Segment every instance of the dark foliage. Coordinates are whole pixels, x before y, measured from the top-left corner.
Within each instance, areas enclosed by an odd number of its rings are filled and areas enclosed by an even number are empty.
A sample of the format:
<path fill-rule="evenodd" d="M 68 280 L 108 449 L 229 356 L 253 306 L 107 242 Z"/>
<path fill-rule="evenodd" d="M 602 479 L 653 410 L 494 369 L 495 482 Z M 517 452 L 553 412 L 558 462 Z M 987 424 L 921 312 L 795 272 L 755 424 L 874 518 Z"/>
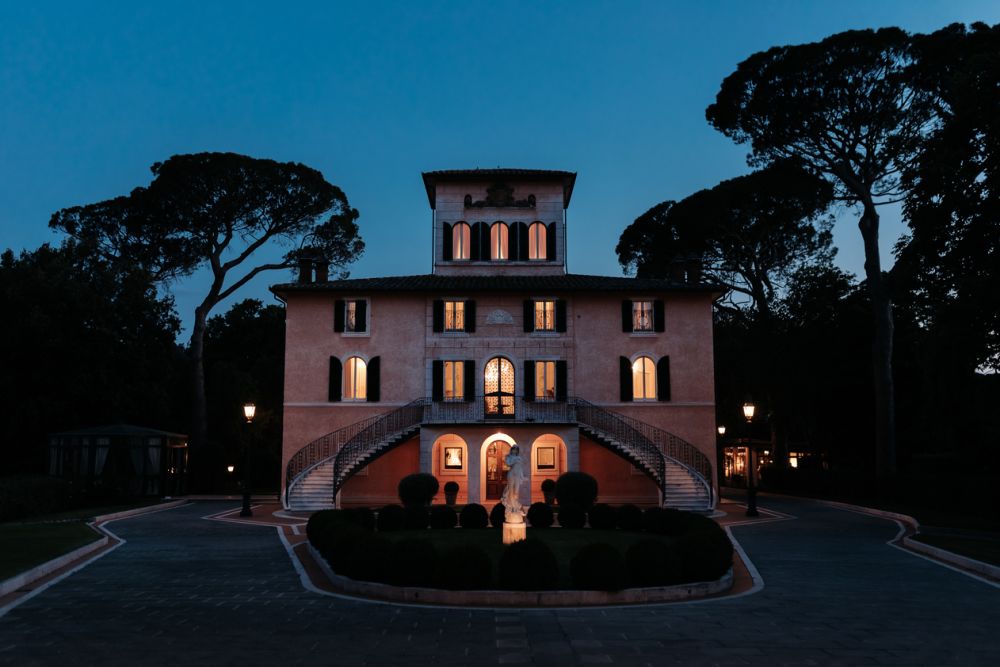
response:
<path fill-rule="evenodd" d="M 596 479 L 587 473 L 577 471 L 565 472 L 556 481 L 556 497 L 560 505 L 575 505 L 585 510 L 590 508 L 597 499 L 598 487 Z"/>
<path fill-rule="evenodd" d="M 341 574 L 345 572 L 352 560 L 352 550 L 371 533 L 352 523 L 339 523 L 334 521 L 314 532 L 313 545 L 327 561 L 336 573 Z"/>
<path fill-rule="evenodd" d="M 490 511 L 489 514 L 489 522 L 492 527 L 497 528 L 501 528 L 505 520 L 505 507 L 500 503 L 496 503 Z"/>
<path fill-rule="evenodd" d="M 664 586 L 677 584 L 682 582 L 684 577 L 682 566 L 681 555 L 678 548 L 674 543 L 654 538 L 646 538 L 638 541 L 629 546 L 625 558 L 629 575 L 630 586 L 635 587 Z"/>
<path fill-rule="evenodd" d="M 449 590 L 482 590 L 491 588 L 493 584 L 493 564 L 491 559 L 484 549 L 478 545 L 466 544 L 452 547 L 444 551 L 438 564 L 436 580 L 437 587 Z"/>
<path fill-rule="evenodd" d="M 530 538 L 509 545 L 505 548 L 499 562 L 498 571 L 500 587 L 504 589 L 528 591 L 533 590 L 549 590 L 555 588 L 559 573 L 558 563 L 556 557 L 544 542 Z"/>
<path fill-rule="evenodd" d="M 428 527 L 430 515 L 426 507 L 418 505 L 412 505 L 404 508 L 404 528 L 408 530 L 422 530 Z"/>
<path fill-rule="evenodd" d="M 335 509 L 318 511 L 312 514 L 307 522 L 307 537 L 310 541 L 323 530 L 327 527 L 333 525 L 337 526 L 350 524 L 369 532 L 373 531 L 375 526 L 374 515 L 368 508 L 362 509 Z"/>
<path fill-rule="evenodd" d="M 383 507 L 377 512 L 377 530 L 383 532 L 399 530 L 403 530 L 406 520 L 406 510 L 400 505 L 391 504 Z"/>
<path fill-rule="evenodd" d="M 554 498 L 556 490 L 556 482 L 548 477 L 547 479 L 543 480 L 541 484 L 541 490 L 548 503 L 550 497 Z"/>
<path fill-rule="evenodd" d="M 469 529 L 482 529 L 488 527 L 489 516 L 486 510 L 482 505 L 475 503 L 469 503 L 461 511 L 459 517 L 459 523 L 462 528 Z"/>
<path fill-rule="evenodd" d="M 637 531 L 642 529 L 643 523 L 643 514 L 640 508 L 633 504 L 626 504 L 618 508 L 617 513 L 617 525 L 619 529 L 629 531 Z"/>
<path fill-rule="evenodd" d="M 732 565 L 733 548 L 728 536 L 723 529 L 713 522 L 711 526 L 689 532 L 676 539 L 680 555 L 684 580 L 690 582 L 713 581 L 724 575 Z"/>
<path fill-rule="evenodd" d="M 67 509 L 74 504 L 74 500 L 71 483 L 63 480 L 45 476 L 16 476 L 12 477 L 0 477 L 0 522 L 15 520 L 43 514 L 56 512 Z"/>
<path fill-rule="evenodd" d="M 398 494 L 403 506 L 426 506 L 430 504 L 439 489 L 439 483 L 434 476 L 428 473 L 413 473 L 403 477 L 398 484 Z"/>
<path fill-rule="evenodd" d="M 666 508 L 655 512 L 647 512 L 648 520 L 646 518 L 644 527 L 647 532 L 667 536 L 675 536 L 698 530 L 710 530 L 718 527 L 712 519 L 696 513 Z"/>
<path fill-rule="evenodd" d="M 383 583 L 387 581 L 389 573 L 393 566 L 393 546 L 392 542 L 381 536 L 374 534 L 365 534 L 349 548 L 348 553 L 343 561 L 343 570 L 340 574 L 357 580 Z"/>
<path fill-rule="evenodd" d="M 438 553 L 436 548 L 430 540 L 422 538 L 408 538 L 397 541 L 393 546 L 391 553 L 391 565 L 388 572 L 387 580 L 391 585 L 422 587 L 432 586 L 438 561 Z"/>
<path fill-rule="evenodd" d="M 558 515 L 558 521 L 561 528 L 568 529 L 578 529 L 583 528 L 586 523 L 586 513 L 584 509 L 577 505 L 569 504 L 565 505 L 560 503 Z"/>
<path fill-rule="evenodd" d="M 654 533 L 659 533 L 662 523 L 662 516 L 665 510 L 659 507 L 652 507 L 644 510 L 642 517 L 642 529 L 647 532 Z"/>
<path fill-rule="evenodd" d="M 447 481 L 444 486 L 444 493 L 451 495 L 457 494 L 460 488 L 457 482 L 453 481 Z"/>
<path fill-rule="evenodd" d="M 535 502 L 529 508 L 527 514 L 527 519 L 532 528 L 548 528 L 552 526 L 554 519 L 553 509 L 545 503 L 541 502 Z"/>
<path fill-rule="evenodd" d="M 431 508 L 429 520 L 431 529 L 445 529 L 454 528 L 457 524 L 458 520 L 458 516 L 454 509 L 448 506 L 435 505 Z"/>
<path fill-rule="evenodd" d="M 628 586 L 628 579 L 625 561 L 619 551 L 607 543 L 593 543 L 585 546 L 572 558 L 570 567 L 573 584 L 577 589 L 586 590 L 618 591 Z"/>
<path fill-rule="evenodd" d="M 591 528 L 601 530 L 615 530 L 617 523 L 617 513 L 614 507 L 607 504 L 600 503 L 593 506 L 588 513 L 588 523 Z"/>

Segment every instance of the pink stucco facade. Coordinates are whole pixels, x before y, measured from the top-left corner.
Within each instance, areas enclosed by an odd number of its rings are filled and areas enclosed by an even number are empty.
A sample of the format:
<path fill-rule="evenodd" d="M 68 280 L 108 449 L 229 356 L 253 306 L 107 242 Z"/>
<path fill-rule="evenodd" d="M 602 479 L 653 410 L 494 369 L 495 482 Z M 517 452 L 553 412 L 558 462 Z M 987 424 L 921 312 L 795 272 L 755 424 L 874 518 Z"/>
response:
<path fill-rule="evenodd" d="M 558 362 L 562 368 L 554 404 L 573 396 L 677 435 L 715 462 L 712 305 L 719 292 L 707 285 L 568 274 L 565 259 L 568 205 L 573 179 L 564 172 L 437 172 L 424 176 L 434 214 L 433 273 L 425 276 L 295 283 L 272 288 L 287 304 L 282 467 L 309 442 L 361 420 L 388 412 L 424 397 L 432 407 L 440 401 L 442 362 L 462 361 L 463 396 L 482 411 L 489 360 L 501 357 L 511 363 L 516 414 L 498 421 L 482 413 L 453 423 L 423 423 L 415 436 L 382 454 L 338 489 L 341 505 L 376 505 L 393 501 L 400 476 L 420 470 L 459 484 L 459 502 L 496 502 L 487 491 L 490 443 L 516 444 L 532 459 L 532 484 L 523 493 L 525 502 L 541 500 L 540 482 L 568 470 L 584 470 L 598 478 L 602 502 L 656 504 L 659 490 L 651 478 L 616 452 L 584 435 L 576 423 L 533 423 L 525 417 L 539 406 L 524 375 L 545 362 Z M 542 222 L 556 237 L 545 259 L 448 259 L 446 249 L 452 224 L 509 223 L 511 236 L 519 232 L 515 222 Z M 623 400 L 622 357 L 630 362 L 646 356 L 660 371 L 669 370 L 669 382 L 648 399 Z M 347 377 L 351 357 L 378 368 L 367 388 L 378 393 L 378 400 L 351 400 Z M 558 331 L 525 331 L 526 302 L 559 302 Z M 657 304 L 657 331 L 625 331 L 623 302 Z M 473 331 L 442 331 L 441 302 L 472 304 Z M 363 331 L 339 331 L 337 310 L 346 304 L 364 303 Z M 506 202 L 495 200 L 498 183 L 513 191 Z M 446 447 L 453 459 L 449 468 L 443 461 Z"/>

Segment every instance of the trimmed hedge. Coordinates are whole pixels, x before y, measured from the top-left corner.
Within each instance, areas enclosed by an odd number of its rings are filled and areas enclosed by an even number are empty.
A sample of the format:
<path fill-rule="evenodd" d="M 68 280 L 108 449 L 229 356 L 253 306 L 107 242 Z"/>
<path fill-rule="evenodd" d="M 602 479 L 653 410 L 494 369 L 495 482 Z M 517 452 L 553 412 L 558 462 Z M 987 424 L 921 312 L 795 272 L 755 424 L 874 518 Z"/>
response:
<path fill-rule="evenodd" d="M 600 503 L 593 506 L 588 513 L 589 524 L 592 529 L 605 530 L 615 530 L 617 523 L 617 513 L 615 509 L 609 505 Z"/>
<path fill-rule="evenodd" d="M 643 514 L 641 509 L 633 504 L 626 504 L 619 507 L 617 511 L 617 525 L 619 529 L 626 531 L 638 531 L 642 530 L 643 522 Z"/>
<path fill-rule="evenodd" d="M 555 556 L 545 543 L 529 537 L 528 539 L 516 542 L 505 548 L 499 562 L 498 569 L 499 584 L 502 589 L 528 591 L 533 590 L 549 590 L 554 588 L 558 579 L 559 567 Z"/>
<path fill-rule="evenodd" d="M 598 492 L 597 480 L 589 474 L 577 471 L 572 471 L 561 474 L 556 482 L 556 497 L 559 505 L 576 505 L 586 510 L 593 506 L 597 498 Z"/>
<path fill-rule="evenodd" d="M 712 525 L 701 528 L 678 538 L 677 545 L 679 550 L 684 581 L 689 582 L 711 581 L 723 576 L 732 565 L 733 553 L 733 546 L 726 532 L 717 524 L 709 520 Z"/>
<path fill-rule="evenodd" d="M 381 536 L 371 533 L 365 533 L 348 551 L 343 561 L 343 571 L 339 573 L 356 580 L 379 582 L 387 581 L 388 574 L 393 563 L 392 558 L 393 545 L 391 541 Z"/>
<path fill-rule="evenodd" d="M 459 523 L 462 528 L 471 529 L 482 529 L 487 527 L 489 517 L 485 509 L 482 505 L 475 503 L 469 503 L 461 511 L 459 518 Z"/>
<path fill-rule="evenodd" d="M 8 521 L 66 510 L 75 505 L 72 483 L 62 479 L 41 475 L 18 475 L 0 478 L 0 521 Z"/>
<path fill-rule="evenodd" d="M 506 509 L 500 502 L 494 505 L 489 514 L 489 521 L 491 526 L 495 528 L 500 528 L 505 520 L 505 513 Z"/>
<path fill-rule="evenodd" d="M 406 517 L 406 511 L 401 505 L 391 504 L 383 507 L 378 511 L 377 520 L 377 530 L 381 532 L 400 530 L 404 528 Z"/>
<path fill-rule="evenodd" d="M 437 565 L 436 582 L 437 587 L 450 590 L 468 590 L 487 589 L 493 586 L 493 564 L 491 558 L 481 546 L 469 544 L 451 547 L 443 553 Z"/>
<path fill-rule="evenodd" d="M 448 529 L 453 528 L 457 525 L 458 519 L 457 513 L 449 506 L 436 505 L 431 508 L 429 518 L 431 529 Z"/>
<path fill-rule="evenodd" d="M 619 551 L 607 543 L 593 543 L 585 546 L 572 558 L 570 567 L 572 580 L 576 589 L 587 590 L 617 591 L 626 587 L 628 583 L 625 561 Z"/>
<path fill-rule="evenodd" d="M 586 522 L 586 513 L 582 508 L 576 505 L 561 505 L 558 514 L 558 519 L 560 527 L 567 529 L 579 529 L 583 528 Z"/>
<path fill-rule="evenodd" d="M 429 512 L 426 507 L 419 505 L 411 505 L 405 508 L 404 528 L 410 530 L 423 530 L 427 528 L 429 523 Z"/>
<path fill-rule="evenodd" d="M 540 528 L 542 529 L 551 527 L 554 521 L 554 516 L 553 511 L 550 506 L 543 502 L 535 502 L 529 508 L 527 514 L 527 518 L 532 528 Z"/>
<path fill-rule="evenodd" d="M 680 552 L 676 544 L 655 538 L 645 538 L 630 545 L 626 552 L 625 559 L 629 576 L 629 585 L 635 587 L 665 586 L 680 583 L 684 580 Z"/>
<path fill-rule="evenodd" d="M 398 494 L 403 506 L 428 506 L 438 492 L 439 484 L 436 478 L 428 473 L 413 473 L 402 478 L 398 485 Z"/>
<path fill-rule="evenodd" d="M 438 551 L 430 540 L 423 538 L 407 538 L 398 541 L 393 545 L 390 556 L 392 561 L 387 574 L 388 583 L 398 586 L 424 587 L 433 585 L 434 577 L 438 561 Z"/>

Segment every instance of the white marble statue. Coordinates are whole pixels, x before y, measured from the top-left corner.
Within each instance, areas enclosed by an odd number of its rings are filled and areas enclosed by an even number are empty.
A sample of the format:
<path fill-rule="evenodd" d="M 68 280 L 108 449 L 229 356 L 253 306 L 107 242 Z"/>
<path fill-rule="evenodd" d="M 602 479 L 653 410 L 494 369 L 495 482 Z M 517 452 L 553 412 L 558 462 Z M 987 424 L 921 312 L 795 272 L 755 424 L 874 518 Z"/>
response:
<path fill-rule="evenodd" d="M 522 485 L 529 478 L 524 459 L 520 455 L 519 447 L 515 445 L 511 448 L 510 452 L 504 459 L 509 468 L 507 476 L 507 483 L 501 495 L 501 502 L 505 508 L 505 523 L 524 523 L 524 511 L 520 501 L 520 489 Z"/>

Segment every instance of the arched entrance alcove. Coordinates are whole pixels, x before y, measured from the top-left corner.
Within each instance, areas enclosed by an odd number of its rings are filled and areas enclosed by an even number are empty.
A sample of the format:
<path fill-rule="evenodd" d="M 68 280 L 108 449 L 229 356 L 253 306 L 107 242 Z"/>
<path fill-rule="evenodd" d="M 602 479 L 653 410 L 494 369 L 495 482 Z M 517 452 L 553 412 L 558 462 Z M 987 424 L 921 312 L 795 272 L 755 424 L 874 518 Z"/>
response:
<path fill-rule="evenodd" d="M 541 486 L 544 480 L 549 479 L 554 481 L 564 472 L 568 471 L 566 445 L 562 438 L 557 435 L 549 433 L 541 435 L 534 440 L 531 447 L 530 456 L 531 484 L 531 502 L 539 502 L 544 500 L 544 496 L 541 490 Z"/>
<path fill-rule="evenodd" d="M 506 483 L 506 466 L 504 459 L 509 452 L 511 447 L 518 444 L 513 438 L 504 433 L 496 433 L 486 438 L 481 445 L 480 466 L 480 501 L 489 511 L 495 503 L 499 502 L 500 496 Z M 526 455 L 525 448 L 521 447 L 522 455 Z"/>
<path fill-rule="evenodd" d="M 444 501 L 444 485 L 451 480 L 460 485 L 456 502 L 462 504 L 469 502 L 468 495 L 469 456 L 467 444 L 464 439 L 456 434 L 449 433 L 441 436 L 436 439 L 432 447 L 432 473 L 439 481 L 441 486 L 436 502 Z"/>

